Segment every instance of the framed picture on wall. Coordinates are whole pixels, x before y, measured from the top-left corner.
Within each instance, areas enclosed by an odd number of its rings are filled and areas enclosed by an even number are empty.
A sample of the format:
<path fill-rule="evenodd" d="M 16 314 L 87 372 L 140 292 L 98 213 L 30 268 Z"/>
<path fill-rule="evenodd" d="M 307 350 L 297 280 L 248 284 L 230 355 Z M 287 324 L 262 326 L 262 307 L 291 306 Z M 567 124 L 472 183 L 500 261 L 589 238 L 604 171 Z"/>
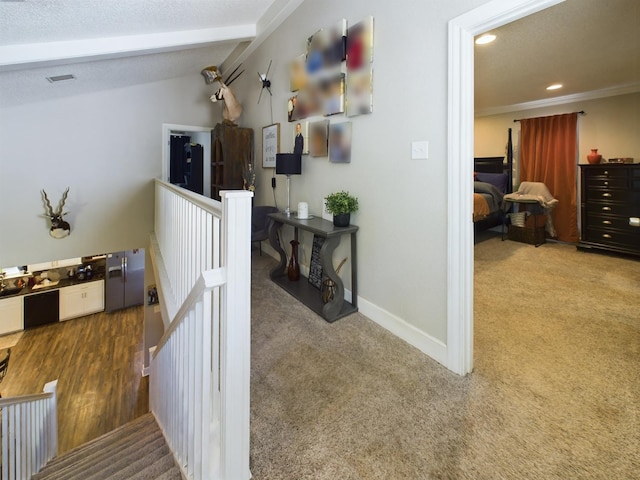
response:
<path fill-rule="evenodd" d="M 339 123 L 331 124 L 329 128 L 329 156 L 332 163 L 351 163 L 351 122 L 343 122 Z"/>
<path fill-rule="evenodd" d="M 275 168 L 276 164 L 276 155 L 280 150 L 280 123 L 276 123 L 262 128 L 262 144 L 263 162 L 262 164 L 263 168 Z"/>
<path fill-rule="evenodd" d="M 293 136 L 293 153 L 305 154 L 309 154 L 309 147 L 308 122 L 302 120 L 294 123 Z"/>
<path fill-rule="evenodd" d="M 309 125 L 309 149 L 311 157 L 324 157 L 328 156 L 328 148 L 329 120 L 321 120 L 323 121 L 314 122 Z"/>
<path fill-rule="evenodd" d="M 346 100 L 346 112 L 347 116 L 354 116 L 372 113 L 373 107 L 372 82 L 372 68 L 367 68 L 348 74 L 346 89 L 347 93 Z"/>

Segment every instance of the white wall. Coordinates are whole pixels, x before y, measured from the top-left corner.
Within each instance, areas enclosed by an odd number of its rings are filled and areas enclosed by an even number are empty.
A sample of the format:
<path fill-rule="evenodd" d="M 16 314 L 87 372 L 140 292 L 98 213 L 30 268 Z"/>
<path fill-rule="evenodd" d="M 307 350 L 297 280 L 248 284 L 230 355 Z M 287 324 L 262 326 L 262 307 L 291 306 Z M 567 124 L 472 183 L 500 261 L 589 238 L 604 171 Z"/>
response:
<path fill-rule="evenodd" d="M 604 158 L 631 157 L 640 160 L 640 92 L 555 106 L 475 118 L 475 156 L 495 156 L 504 154 L 508 128 L 513 128 L 514 155 L 519 152 L 520 136 L 519 123 L 513 123 L 514 119 L 539 117 L 585 110 L 586 114 L 578 117 L 579 163 L 588 163 L 586 157 L 592 148 L 597 148 Z"/>
<path fill-rule="evenodd" d="M 360 210 L 351 220 L 361 228 L 358 236 L 360 309 L 366 315 L 393 330 L 428 353 L 443 347 L 447 337 L 446 193 L 447 153 L 447 21 L 488 0 L 405 0 L 400 8 L 396 2 L 357 0 L 306 0 L 243 65 L 247 72 L 233 85 L 246 110 L 239 125 L 255 128 L 256 164 L 261 165 L 261 128 L 274 122 L 281 123 L 284 149 L 292 137 L 292 127 L 286 119 L 289 62 L 305 50 L 305 38 L 345 17 L 350 25 L 369 15 L 375 16 L 374 87 L 374 114 L 353 118 L 352 164 L 330 164 L 326 158 L 304 157 L 303 175 L 292 180 L 292 205 L 308 200 L 312 213 L 319 214 L 324 195 L 345 188 L 360 198 Z M 180 79 L 0 110 L 0 189 L 4 199 L 16 199 L 15 209 L 2 209 L 2 225 L 15 225 L 16 235 L 0 234 L 0 265 L 18 264 L 146 245 L 152 227 L 153 197 L 150 179 L 161 174 L 161 123 L 214 126 L 220 114 L 208 101 L 209 92 L 198 74 Z M 51 196 L 57 198 L 67 185 L 71 187 L 68 205 L 73 232 L 65 241 L 49 238 L 38 191 L 45 187 Z M 256 104 L 261 87 L 254 72 L 263 72 L 272 58 L 273 120 L 268 97 Z M 258 168 L 256 204 L 273 204 L 270 182 L 272 171 Z M 410 159 L 411 141 L 429 140 L 429 161 L 414 161 Z M 278 177 L 278 204 L 286 203 L 285 177 Z M 349 254 L 346 243 L 333 259 L 336 264 Z M 301 259 L 309 261 L 309 237 Z"/>
<path fill-rule="evenodd" d="M 198 72 L 189 77 L 0 109 L 0 191 L 2 195 L 0 246 L 0 266 L 9 266 L 146 246 L 153 227 L 153 198 L 152 179 L 161 175 L 161 153 L 162 123 L 172 123 L 208 126 L 218 122 L 219 109 L 212 107 L 208 99 L 209 91 Z M 40 215 L 45 212 L 39 191 L 45 188 L 54 207 L 67 185 L 70 189 L 65 209 L 73 231 L 67 239 L 55 240 L 48 235 L 48 222 Z"/>
<path fill-rule="evenodd" d="M 360 310 L 380 323 L 405 329 L 411 342 L 428 351 L 431 345 L 446 343 L 446 259 L 447 25 L 447 21 L 485 1 L 442 2 L 418 0 L 404 1 L 400 7 L 394 2 L 328 0 L 321 2 L 307 0 L 243 65 L 248 72 L 264 72 L 271 59 L 273 121 L 281 124 L 281 142 L 284 151 L 289 151 L 293 126 L 286 119 L 286 101 L 289 95 L 288 63 L 304 52 L 306 38 L 321 28 L 326 28 L 345 17 L 350 25 L 371 14 L 375 18 L 374 75 L 374 114 L 347 119 L 331 117 L 331 121 L 349 120 L 353 122 L 352 164 L 332 164 L 325 158 L 303 157 L 303 175 L 292 178 L 292 206 L 299 201 L 309 201 L 311 213 L 320 214 L 321 200 L 327 193 L 344 189 L 358 196 L 361 210 L 351 218 L 358 227 Z M 254 75 L 245 75 L 234 85 L 237 91 L 244 91 L 245 112 L 240 120 L 241 125 L 254 128 L 256 133 L 256 161 L 261 165 L 261 128 L 272 123 L 268 98 L 257 105 L 260 85 Z M 274 204 L 270 183 L 272 170 L 258 168 L 256 204 Z M 411 161 L 411 141 L 429 140 L 429 160 Z M 286 203 L 285 177 L 278 176 L 277 198 L 280 206 Z M 347 239 L 333 258 L 335 264 L 349 254 Z M 303 261 L 309 262 L 310 240 L 307 236 Z M 342 276 L 348 281 L 349 269 Z"/>

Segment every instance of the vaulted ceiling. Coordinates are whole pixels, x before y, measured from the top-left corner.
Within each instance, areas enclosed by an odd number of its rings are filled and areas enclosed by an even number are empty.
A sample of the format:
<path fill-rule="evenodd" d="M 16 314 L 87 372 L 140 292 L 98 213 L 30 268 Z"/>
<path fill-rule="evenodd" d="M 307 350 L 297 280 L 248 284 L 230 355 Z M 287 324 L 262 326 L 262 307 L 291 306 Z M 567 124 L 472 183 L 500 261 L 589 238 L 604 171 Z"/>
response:
<path fill-rule="evenodd" d="M 0 0 L 0 107 L 179 77 L 248 53 L 289 15 L 304 0 Z M 476 48 L 475 102 L 477 114 L 499 113 L 520 106 L 552 101 L 565 102 L 569 99 L 640 91 L 640 0 L 567 0 L 560 4 L 495 30 L 498 38 L 494 43 Z M 45 77 L 74 74 L 75 80 L 51 84 Z M 552 82 L 564 83 L 564 89 L 551 93 L 543 89 Z"/>
<path fill-rule="evenodd" d="M 9 106 L 64 96 L 163 80 L 201 71 L 204 66 L 218 65 L 251 47 L 252 42 L 260 41 L 282 22 L 303 0 L 23 0 L 19 1 L 0 1 L 0 106 Z M 76 79 L 52 84 L 46 77 L 72 74 Z"/>

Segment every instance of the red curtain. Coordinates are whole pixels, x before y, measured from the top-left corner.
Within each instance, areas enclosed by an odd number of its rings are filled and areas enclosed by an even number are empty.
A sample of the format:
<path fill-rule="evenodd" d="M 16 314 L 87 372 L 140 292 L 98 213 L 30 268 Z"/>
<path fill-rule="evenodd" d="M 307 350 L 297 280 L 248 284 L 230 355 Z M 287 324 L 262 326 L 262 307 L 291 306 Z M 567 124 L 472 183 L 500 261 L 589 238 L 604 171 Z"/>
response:
<path fill-rule="evenodd" d="M 554 225 L 556 229 L 558 240 L 569 242 L 577 242 L 579 238 L 577 223 L 577 199 L 576 186 L 577 152 L 577 113 L 567 114 L 521 120 L 521 150 L 520 181 L 543 182 L 552 194 L 559 202 L 552 212 Z"/>

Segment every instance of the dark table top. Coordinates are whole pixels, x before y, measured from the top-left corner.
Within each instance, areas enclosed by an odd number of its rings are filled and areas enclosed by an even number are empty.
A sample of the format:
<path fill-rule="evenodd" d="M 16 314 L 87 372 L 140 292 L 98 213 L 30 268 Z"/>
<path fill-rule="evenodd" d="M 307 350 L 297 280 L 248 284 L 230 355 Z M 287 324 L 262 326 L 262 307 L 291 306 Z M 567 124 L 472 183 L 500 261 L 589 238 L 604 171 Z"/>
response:
<path fill-rule="evenodd" d="M 347 234 L 354 233 L 360 228 L 355 225 L 350 225 L 346 227 L 335 227 L 332 222 L 319 217 L 315 217 L 308 219 L 297 219 L 294 215 L 288 216 L 282 213 L 273 213 L 268 216 L 278 223 L 285 224 L 308 231 L 323 237 L 329 237 Z"/>

